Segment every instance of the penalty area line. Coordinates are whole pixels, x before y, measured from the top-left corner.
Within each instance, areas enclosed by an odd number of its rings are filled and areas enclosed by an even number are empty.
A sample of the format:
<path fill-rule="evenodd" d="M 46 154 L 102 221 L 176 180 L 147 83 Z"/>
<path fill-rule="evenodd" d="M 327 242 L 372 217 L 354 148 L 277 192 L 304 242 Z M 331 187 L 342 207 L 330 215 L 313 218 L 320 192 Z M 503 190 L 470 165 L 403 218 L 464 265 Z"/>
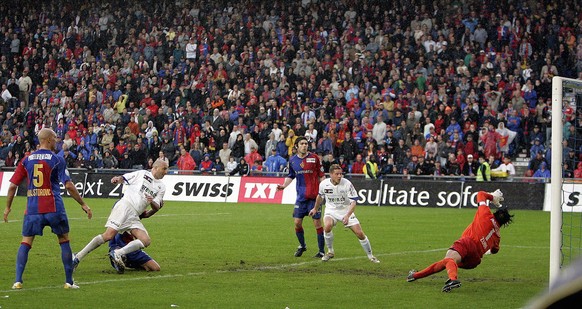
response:
<path fill-rule="evenodd" d="M 319 259 L 305 262 L 266 266 L 259 266 L 248 269 L 218 270 L 211 272 L 193 272 L 181 274 L 175 274 L 159 275 L 143 277 L 130 277 L 110 279 L 94 281 L 75 281 L 75 283 L 81 286 L 81 290 L 85 285 L 95 285 L 119 282 L 126 282 L 150 280 L 200 276 L 213 274 L 219 274 L 239 272 L 248 272 L 268 270 L 278 270 L 312 264 L 321 263 L 323 262 Z M 436 249 L 413 251 L 408 251 L 378 254 L 375 256 L 395 256 L 413 254 L 430 253 L 447 249 L 445 247 Z M 0 293 L 7 293 L 53 289 L 63 289 L 63 285 L 53 285 L 51 286 L 45 286 L 29 288 L 25 288 L 21 290 L 0 290 Z M 334 261 L 344 261 L 368 258 L 365 256 L 354 256 L 356 257 L 335 258 Z"/>

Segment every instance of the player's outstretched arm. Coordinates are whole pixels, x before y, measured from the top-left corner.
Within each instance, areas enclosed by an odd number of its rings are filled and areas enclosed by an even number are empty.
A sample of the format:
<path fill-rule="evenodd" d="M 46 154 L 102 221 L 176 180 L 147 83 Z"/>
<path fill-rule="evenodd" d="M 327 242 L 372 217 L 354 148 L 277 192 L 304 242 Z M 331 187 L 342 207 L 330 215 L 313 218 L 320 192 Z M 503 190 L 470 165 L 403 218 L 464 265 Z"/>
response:
<path fill-rule="evenodd" d="M 81 196 L 72 182 L 73 181 L 68 181 L 65 183 L 65 187 L 68 192 L 75 201 L 81 206 L 83 210 L 87 215 L 88 219 L 92 219 L 92 211 L 90 207 L 86 204 Z"/>
<path fill-rule="evenodd" d="M 504 201 L 503 193 L 502 193 L 500 189 L 498 189 L 493 192 L 490 193 L 492 197 L 492 203 L 498 207 L 501 207 L 501 202 Z"/>
<path fill-rule="evenodd" d="M 112 178 L 111 181 L 112 184 L 118 184 L 122 183 L 124 179 L 123 176 L 116 176 Z"/>

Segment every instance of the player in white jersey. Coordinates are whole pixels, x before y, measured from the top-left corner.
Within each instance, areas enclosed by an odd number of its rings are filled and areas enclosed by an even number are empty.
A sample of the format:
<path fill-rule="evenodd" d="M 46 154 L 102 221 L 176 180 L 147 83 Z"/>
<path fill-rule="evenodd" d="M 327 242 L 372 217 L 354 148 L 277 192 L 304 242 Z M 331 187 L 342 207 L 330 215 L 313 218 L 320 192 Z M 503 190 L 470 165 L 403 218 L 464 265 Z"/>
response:
<path fill-rule="evenodd" d="M 333 245 L 334 236 L 332 230 L 335 225 L 339 221 L 352 230 L 359 240 L 361 245 L 371 262 L 376 263 L 380 262 L 372 253 L 370 242 L 362 229 L 359 221 L 354 214 L 356 203 L 358 199 L 357 193 L 352 183 L 348 180 L 343 178 L 343 172 L 341 166 L 337 164 L 332 164 L 329 170 L 330 177 L 319 183 L 319 193 L 316 199 L 315 205 L 309 216 L 316 214 L 325 198 L 324 227 L 324 235 L 325 241 L 328 251 L 322 258 L 323 261 L 327 261 L 335 256 Z"/>
<path fill-rule="evenodd" d="M 118 233 L 123 233 L 128 231 L 136 238 L 121 248 L 110 251 L 110 257 L 114 261 L 116 268 L 119 273 L 123 273 L 125 267 L 123 263 L 123 256 L 135 251 L 140 250 L 148 246 L 151 242 L 149 235 L 140 220 L 141 217 L 149 217 L 158 211 L 163 205 L 163 197 L 165 193 L 165 186 L 161 179 L 166 175 L 168 168 L 167 162 L 160 160 L 156 160 L 153 165 L 151 172 L 143 170 L 133 172 L 119 176 L 113 177 L 110 181 L 114 184 L 118 184 L 122 183 L 126 186 L 124 196 L 115 204 L 105 225 L 106 231 L 102 234 L 96 236 L 80 251 L 74 256 L 73 263 L 75 268 L 86 255 L 104 243 L 112 239 Z M 150 206 L 150 210 L 146 211 L 148 206 Z"/>

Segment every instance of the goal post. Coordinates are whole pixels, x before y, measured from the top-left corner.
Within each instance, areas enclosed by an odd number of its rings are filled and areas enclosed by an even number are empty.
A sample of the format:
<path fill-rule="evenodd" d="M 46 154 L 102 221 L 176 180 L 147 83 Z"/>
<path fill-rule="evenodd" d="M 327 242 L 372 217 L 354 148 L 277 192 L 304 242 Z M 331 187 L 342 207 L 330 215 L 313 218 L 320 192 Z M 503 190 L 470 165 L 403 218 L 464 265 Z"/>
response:
<path fill-rule="evenodd" d="M 564 180 L 562 176 L 563 164 L 563 145 L 562 147 L 564 125 L 563 120 L 564 114 L 563 110 L 565 101 L 569 100 L 570 104 L 575 111 L 580 102 L 576 103 L 582 91 L 582 80 L 554 76 L 552 80 L 551 137 L 551 163 L 550 206 L 551 213 L 550 222 L 550 248 L 549 283 L 551 288 L 559 274 L 563 264 L 572 262 L 572 260 L 565 261 L 563 257 L 573 258 L 572 252 L 579 254 L 581 249 L 580 243 L 576 244 L 577 248 L 571 248 L 573 243 L 572 238 L 579 238 L 582 227 L 579 222 L 575 226 L 569 223 L 565 231 L 564 212 L 566 208 L 568 213 L 577 218 L 580 214 L 574 215 L 576 205 L 565 205 L 565 194 L 569 193 L 575 193 L 581 188 L 571 179 Z M 565 245 L 569 245 L 569 251 L 565 252 Z M 568 237 L 569 241 L 564 244 L 564 237 Z M 572 221 L 571 217 L 566 221 Z M 576 137 L 582 139 L 582 136 Z"/>

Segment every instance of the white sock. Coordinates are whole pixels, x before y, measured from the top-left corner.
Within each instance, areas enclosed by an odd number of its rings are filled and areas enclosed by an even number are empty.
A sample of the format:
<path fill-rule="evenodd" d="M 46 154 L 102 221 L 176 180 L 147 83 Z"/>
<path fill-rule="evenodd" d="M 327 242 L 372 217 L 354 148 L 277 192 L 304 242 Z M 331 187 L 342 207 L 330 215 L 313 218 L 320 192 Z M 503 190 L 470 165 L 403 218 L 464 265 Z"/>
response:
<path fill-rule="evenodd" d="M 138 239 L 135 239 L 127 244 L 127 245 L 119 249 L 115 250 L 115 252 L 121 255 L 126 255 L 133 252 L 144 248 L 145 247 L 142 242 Z"/>
<path fill-rule="evenodd" d="M 83 249 L 76 254 L 76 256 L 79 260 L 80 261 L 88 254 L 92 251 L 97 248 L 104 243 L 104 240 L 101 234 L 100 234 L 96 236 L 83 248 Z"/>
<path fill-rule="evenodd" d="M 328 232 L 330 233 L 325 233 L 324 231 L 324 237 L 327 248 L 329 253 L 334 253 L 333 244 L 334 239 L 334 235 L 332 231 Z"/>
<path fill-rule="evenodd" d="M 369 258 L 370 258 L 373 256 L 371 246 L 369 241 L 367 237 L 367 235 L 364 240 L 359 240 L 360 243 L 363 249 Z"/>

